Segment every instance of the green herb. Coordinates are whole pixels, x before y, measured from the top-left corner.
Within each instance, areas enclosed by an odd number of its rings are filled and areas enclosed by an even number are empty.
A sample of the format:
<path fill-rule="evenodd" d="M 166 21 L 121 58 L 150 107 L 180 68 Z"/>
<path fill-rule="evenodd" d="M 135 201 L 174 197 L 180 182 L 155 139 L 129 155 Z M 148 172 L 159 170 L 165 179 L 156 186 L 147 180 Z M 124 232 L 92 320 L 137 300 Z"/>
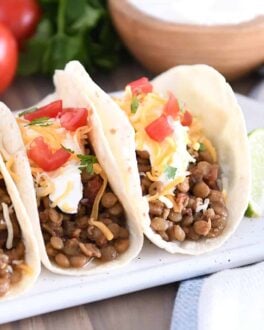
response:
<path fill-rule="evenodd" d="M 177 171 L 177 168 L 167 165 L 164 172 L 165 172 L 165 173 L 167 177 L 167 179 L 174 179 Z"/>
<path fill-rule="evenodd" d="M 134 96 L 132 97 L 131 106 L 131 113 L 135 114 L 137 111 L 139 104 L 139 102 L 136 96 Z"/>
<path fill-rule="evenodd" d="M 29 113 L 35 112 L 37 109 L 37 107 L 32 107 L 20 113 L 19 114 L 18 116 L 20 117 L 25 115 Z"/>
<path fill-rule="evenodd" d="M 124 50 L 112 25 L 109 13 L 107 7 L 107 0 L 38 0 L 42 10 L 42 18 L 38 25 L 36 33 L 30 38 L 24 46 L 20 55 L 18 72 L 22 75 L 29 75 L 37 73 L 49 74 L 53 74 L 55 69 L 63 68 L 68 61 L 73 60 L 79 60 L 90 72 L 95 70 L 96 68 L 109 70 L 115 67 L 118 63 Z"/>
<path fill-rule="evenodd" d="M 66 147 L 61 144 L 61 147 L 65 150 L 72 154 L 74 154 L 74 151 L 71 149 Z"/>
<path fill-rule="evenodd" d="M 94 164 L 98 163 L 97 158 L 95 156 L 91 155 L 86 155 L 78 154 L 77 157 L 81 160 L 79 169 L 86 169 L 86 170 L 89 174 L 93 174 L 93 164 Z"/>
<path fill-rule="evenodd" d="M 49 117 L 39 117 L 41 118 L 34 119 L 29 123 L 25 125 L 25 127 L 30 126 L 37 126 L 46 127 L 52 125 L 52 122 L 51 122 Z"/>
<path fill-rule="evenodd" d="M 200 143 L 199 150 L 200 151 L 205 151 L 205 149 L 206 149 L 204 144 L 202 143 Z"/>

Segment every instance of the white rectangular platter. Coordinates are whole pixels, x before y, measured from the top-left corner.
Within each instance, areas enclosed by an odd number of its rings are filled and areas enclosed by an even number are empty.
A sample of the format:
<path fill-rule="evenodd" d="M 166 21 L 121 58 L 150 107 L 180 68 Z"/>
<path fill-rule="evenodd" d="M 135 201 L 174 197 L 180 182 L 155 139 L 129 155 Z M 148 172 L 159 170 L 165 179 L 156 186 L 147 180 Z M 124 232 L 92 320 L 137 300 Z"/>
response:
<path fill-rule="evenodd" d="M 223 269 L 240 266 L 264 260 L 264 218 L 254 219 L 244 218 L 237 231 L 226 244 L 214 252 L 199 256 L 171 255 L 157 248 L 150 243 L 146 241 L 143 249 L 138 258 L 123 268 L 106 274 L 82 277 L 70 277 L 54 275 L 43 268 L 41 275 L 33 289 L 20 298 L 0 304 L 0 324 L 77 305 L 82 304 L 152 287 L 218 271 Z M 241 95 L 236 95 L 245 115 L 248 132 L 258 127 L 264 127 L 264 105 Z M 229 138 L 236 139 L 236 135 Z"/>

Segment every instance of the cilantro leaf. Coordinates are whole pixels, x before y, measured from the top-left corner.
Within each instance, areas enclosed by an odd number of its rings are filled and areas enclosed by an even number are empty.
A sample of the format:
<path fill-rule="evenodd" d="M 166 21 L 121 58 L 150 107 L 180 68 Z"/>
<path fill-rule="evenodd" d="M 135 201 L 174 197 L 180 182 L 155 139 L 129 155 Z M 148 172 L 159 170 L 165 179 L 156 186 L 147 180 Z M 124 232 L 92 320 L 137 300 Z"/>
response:
<path fill-rule="evenodd" d="M 81 161 L 80 164 L 79 169 L 86 169 L 86 170 L 89 174 L 93 174 L 94 173 L 93 168 L 93 164 L 99 163 L 98 162 L 96 156 L 90 155 L 86 155 L 78 154 L 77 156 L 80 160 Z"/>
<path fill-rule="evenodd" d="M 137 111 L 139 104 L 139 102 L 136 96 L 134 96 L 132 97 L 131 106 L 131 113 L 135 114 Z"/>
<path fill-rule="evenodd" d="M 205 149 L 206 149 L 204 144 L 202 143 L 200 143 L 199 150 L 200 151 L 205 151 Z"/>
<path fill-rule="evenodd" d="M 51 122 L 49 117 L 39 117 L 41 118 L 34 119 L 29 123 L 25 125 L 25 127 L 30 126 L 37 126 L 46 127 L 52 125 L 52 120 Z"/>
<path fill-rule="evenodd" d="M 35 112 L 38 108 L 36 107 L 32 107 L 28 109 L 27 109 L 24 111 L 19 113 L 18 116 L 19 117 L 21 117 L 29 113 Z"/>
<path fill-rule="evenodd" d="M 177 171 L 177 168 L 167 165 L 164 172 L 165 172 L 165 173 L 167 177 L 167 179 L 174 179 Z"/>
<path fill-rule="evenodd" d="M 61 147 L 65 150 L 72 154 L 74 154 L 74 151 L 71 149 L 66 147 L 61 144 Z"/>

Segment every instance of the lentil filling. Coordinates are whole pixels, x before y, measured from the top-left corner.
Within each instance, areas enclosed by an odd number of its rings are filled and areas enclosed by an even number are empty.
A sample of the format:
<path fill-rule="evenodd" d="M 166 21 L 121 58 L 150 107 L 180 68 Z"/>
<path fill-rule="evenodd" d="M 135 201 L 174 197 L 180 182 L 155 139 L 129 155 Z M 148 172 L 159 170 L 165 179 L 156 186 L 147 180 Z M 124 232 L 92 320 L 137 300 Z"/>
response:
<path fill-rule="evenodd" d="M 9 196 L 3 179 L 0 179 L 0 297 L 5 295 L 10 290 L 11 286 L 17 283 L 22 279 L 23 273 L 23 266 L 25 266 L 25 247 L 22 239 L 21 232 L 12 204 L 11 200 Z M 14 233 L 11 237 L 9 233 L 8 225 L 12 226 L 11 231 Z M 6 210 L 9 214 L 10 224 L 6 220 Z"/>
<path fill-rule="evenodd" d="M 39 206 L 40 222 L 48 256 L 54 262 L 59 266 L 63 268 L 67 268 L 71 267 L 78 268 L 85 266 L 92 258 L 98 261 L 110 261 L 116 259 L 118 255 L 126 251 L 129 246 L 129 233 L 126 227 L 126 220 L 124 210 L 116 195 L 112 191 L 108 183 L 99 203 L 98 214 L 98 219 L 92 219 L 91 215 L 96 198 L 103 184 L 103 178 L 94 172 L 92 174 L 83 169 L 81 176 L 83 187 L 83 196 L 78 206 L 78 210 L 77 214 L 67 214 L 63 212 L 57 207 L 53 208 L 48 196 L 40 199 Z M 86 148 L 85 154 L 89 154 L 91 149 Z"/>
<path fill-rule="evenodd" d="M 196 241 L 202 238 L 213 238 L 219 236 L 225 228 L 228 214 L 219 176 L 219 165 L 214 162 L 209 152 L 205 150 L 201 151 L 197 151 L 190 148 L 187 151 L 195 158 L 196 162 L 190 164 L 188 168 L 189 174 L 182 183 L 180 183 L 175 187 L 173 199 L 173 208 L 168 208 L 163 202 L 158 199 L 151 200 L 149 203 L 149 213 L 151 220 L 151 227 L 157 233 L 166 241 L 179 241 L 192 240 Z M 163 186 L 162 182 L 158 181 L 153 182 L 147 177 L 146 172 L 151 171 L 151 167 L 148 152 L 144 151 L 137 151 L 137 159 L 143 195 L 148 195 L 153 196 L 161 191 Z"/>

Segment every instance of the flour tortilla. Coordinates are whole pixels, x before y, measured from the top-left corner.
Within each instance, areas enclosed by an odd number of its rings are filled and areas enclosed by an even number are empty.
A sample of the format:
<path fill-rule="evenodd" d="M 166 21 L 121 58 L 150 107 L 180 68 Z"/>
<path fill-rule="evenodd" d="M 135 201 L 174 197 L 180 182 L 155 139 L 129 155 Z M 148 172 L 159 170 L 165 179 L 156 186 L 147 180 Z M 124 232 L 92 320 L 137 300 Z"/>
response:
<path fill-rule="evenodd" d="M 85 267 L 64 269 L 51 262 L 46 252 L 45 246 L 41 230 L 37 205 L 33 181 L 29 164 L 24 148 L 17 155 L 15 168 L 19 175 L 23 179 L 16 183 L 26 209 L 30 217 L 39 246 L 42 261 L 46 268 L 55 273 L 67 275 L 82 275 L 95 274 L 112 270 L 125 265 L 138 255 L 142 248 L 143 242 L 143 233 L 131 210 L 131 206 L 128 202 L 125 196 L 125 186 L 122 182 L 122 177 L 120 173 L 115 171 L 115 161 L 103 132 L 102 126 L 92 104 L 81 88 L 66 70 L 57 70 L 54 76 L 55 92 L 44 99 L 38 105 L 43 105 L 58 99 L 63 99 L 63 107 L 83 107 L 92 109 L 90 119 L 92 126 L 90 137 L 97 159 L 107 175 L 109 181 L 113 190 L 118 197 L 125 210 L 127 223 L 130 236 L 130 244 L 127 251 L 119 255 L 117 259 L 111 261 L 99 263 L 92 260 Z M 17 128 L 12 130 L 12 134 L 10 134 L 10 138 L 6 143 L 7 147 L 13 150 L 15 144 L 23 147 L 23 141 Z"/>
<path fill-rule="evenodd" d="M 147 200 L 142 196 L 135 152 L 134 132 L 126 116 L 113 100 L 98 86 L 92 80 L 81 65 L 77 61 L 68 63 L 65 70 L 75 80 L 76 84 L 95 106 L 99 118 L 100 118 L 109 147 L 116 160 L 117 171 L 122 173 L 123 181 L 126 186 L 126 195 L 129 199 L 135 215 L 145 234 L 155 245 L 166 250 L 171 253 L 180 253 L 194 255 L 205 253 L 220 247 L 231 235 L 235 231 L 244 215 L 248 201 L 251 180 L 249 151 L 245 124 L 243 116 L 232 89 L 226 82 L 223 76 L 214 69 L 206 65 L 180 66 L 173 68 L 157 77 L 152 81 L 155 91 L 166 95 L 167 91 L 173 92 L 180 101 L 184 101 L 191 113 L 199 119 L 206 135 L 216 148 L 221 169 L 224 188 L 227 192 L 227 206 L 229 214 L 226 227 L 220 237 L 209 239 L 203 239 L 198 241 L 166 242 L 150 228 L 150 218 L 148 214 L 149 209 Z M 111 134 L 114 128 L 117 134 Z"/>
<path fill-rule="evenodd" d="M 2 152 L 15 156 L 20 153 L 20 147 L 14 143 L 12 150 L 8 147 L 9 143 L 8 141 L 14 138 L 12 132 L 18 129 L 14 117 L 6 106 L 0 102 L 0 172 L 2 175 L 6 185 L 7 190 L 11 199 L 21 231 L 23 240 L 25 247 L 25 259 L 26 263 L 31 269 L 31 273 L 24 273 L 21 281 L 14 285 L 12 285 L 8 293 L 0 298 L 0 302 L 17 297 L 33 286 L 40 272 L 40 257 L 37 242 L 34 236 L 29 217 L 22 202 L 14 182 L 6 168 L 5 163 L 2 156 Z M 16 169 L 15 172 L 17 174 Z"/>

